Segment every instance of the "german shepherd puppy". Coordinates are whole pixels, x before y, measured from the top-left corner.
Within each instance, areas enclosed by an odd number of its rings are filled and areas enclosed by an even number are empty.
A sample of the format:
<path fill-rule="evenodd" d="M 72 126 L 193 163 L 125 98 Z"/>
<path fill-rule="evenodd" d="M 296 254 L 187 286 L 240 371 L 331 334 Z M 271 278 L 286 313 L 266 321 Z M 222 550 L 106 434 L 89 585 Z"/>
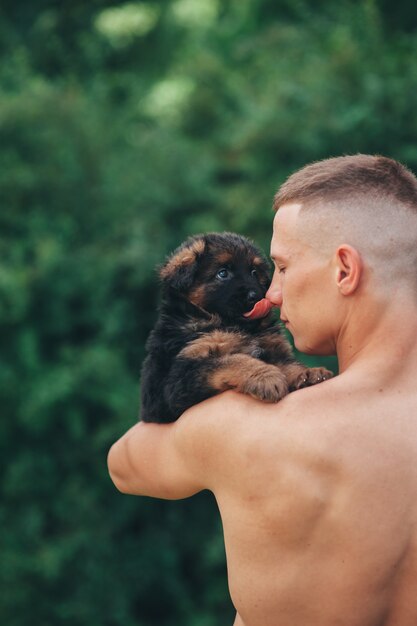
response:
<path fill-rule="evenodd" d="M 189 407 L 223 391 L 233 389 L 270 403 L 277 402 L 290 391 L 320 382 L 332 376 L 331 372 L 323 368 L 308 368 L 294 360 L 289 342 L 282 335 L 277 320 L 273 318 L 270 304 L 264 297 L 270 283 L 269 262 L 251 241 L 237 234 L 225 232 L 204 234 L 188 238 L 168 259 L 159 271 L 162 282 L 162 300 L 157 322 L 147 341 L 146 347 L 148 354 L 143 364 L 141 378 L 141 420 L 147 422 L 173 422 Z"/>

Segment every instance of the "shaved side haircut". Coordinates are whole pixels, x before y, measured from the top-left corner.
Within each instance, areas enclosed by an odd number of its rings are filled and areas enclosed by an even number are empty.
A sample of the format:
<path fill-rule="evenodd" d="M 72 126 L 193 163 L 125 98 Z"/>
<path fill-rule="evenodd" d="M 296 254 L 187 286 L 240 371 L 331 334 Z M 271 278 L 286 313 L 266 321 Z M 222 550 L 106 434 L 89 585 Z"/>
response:
<path fill-rule="evenodd" d="M 281 205 L 294 202 L 329 201 L 335 201 L 351 195 L 355 196 L 362 195 L 365 203 L 367 198 L 377 199 L 381 201 L 390 201 L 394 204 L 401 204 L 417 213 L 417 179 L 407 168 L 395 160 L 382 156 L 359 155 L 331 158 L 308 165 L 290 176 L 285 183 L 281 186 L 274 199 L 274 207 L 276 211 Z"/>
<path fill-rule="evenodd" d="M 300 204 L 299 225 L 299 234 L 312 246 L 325 254 L 332 252 L 339 244 L 349 244 L 356 248 L 367 262 L 375 278 L 390 282 L 407 283 L 417 292 L 417 177 L 401 163 L 387 157 L 358 154 L 327 159 L 308 165 L 291 175 L 275 194 L 273 207 L 275 211 L 285 204 Z"/>

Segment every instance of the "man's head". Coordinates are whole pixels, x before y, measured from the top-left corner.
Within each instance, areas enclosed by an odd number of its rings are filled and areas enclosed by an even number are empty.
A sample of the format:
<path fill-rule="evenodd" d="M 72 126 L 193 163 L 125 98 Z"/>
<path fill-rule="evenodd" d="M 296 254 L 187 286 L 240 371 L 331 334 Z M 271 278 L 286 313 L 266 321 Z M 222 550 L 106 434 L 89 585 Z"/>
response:
<path fill-rule="evenodd" d="M 302 351 L 326 354 L 335 350 L 334 337 L 347 312 L 365 292 L 383 300 L 395 294 L 399 289 L 417 293 L 417 178 L 402 165 L 385 157 L 360 155 L 329 159 L 309 165 L 289 177 L 276 194 L 274 201 L 275 216 L 271 255 L 275 257 L 276 271 L 268 297 L 281 307 L 281 317 L 289 322 L 289 328 L 294 335 L 296 346 Z M 325 339 L 325 329 L 334 335 Z"/>

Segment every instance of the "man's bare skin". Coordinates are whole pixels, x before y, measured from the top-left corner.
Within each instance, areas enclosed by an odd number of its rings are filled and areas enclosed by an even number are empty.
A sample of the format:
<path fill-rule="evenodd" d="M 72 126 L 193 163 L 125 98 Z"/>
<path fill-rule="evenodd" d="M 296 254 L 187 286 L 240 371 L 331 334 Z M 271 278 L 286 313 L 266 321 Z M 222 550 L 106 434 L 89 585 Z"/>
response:
<path fill-rule="evenodd" d="M 350 245 L 342 246 L 329 263 L 295 236 L 300 205 L 288 204 L 277 212 L 271 253 L 277 268 L 267 297 L 281 309 L 281 315 L 300 350 L 325 352 L 333 341 L 339 358 L 340 374 L 332 380 L 288 395 L 275 406 L 230 391 L 190 409 L 176 423 L 164 425 L 138 423 L 111 448 L 108 468 L 117 487 L 126 493 L 176 499 L 185 497 L 209 488 L 216 497 L 223 523 L 230 593 L 237 611 L 236 626 L 416 626 L 417 622 L 417 335 L 417 298 L 406 284 L 383 296 L 367 288 L 369 276 L 365 263 Z"/>

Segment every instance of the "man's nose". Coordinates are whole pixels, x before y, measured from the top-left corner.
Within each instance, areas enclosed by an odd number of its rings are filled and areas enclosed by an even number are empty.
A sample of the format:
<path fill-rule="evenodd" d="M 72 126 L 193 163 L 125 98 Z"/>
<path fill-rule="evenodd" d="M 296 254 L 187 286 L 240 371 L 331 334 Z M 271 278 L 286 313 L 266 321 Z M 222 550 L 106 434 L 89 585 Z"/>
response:
<path fill-rule="evenodd" d="M 265 298 L 269 300 L 272 304 L 278 307 L 282 307 L 282 289 L 279 281 L 274 276 L 272 282 L 265 296 Z"/>

